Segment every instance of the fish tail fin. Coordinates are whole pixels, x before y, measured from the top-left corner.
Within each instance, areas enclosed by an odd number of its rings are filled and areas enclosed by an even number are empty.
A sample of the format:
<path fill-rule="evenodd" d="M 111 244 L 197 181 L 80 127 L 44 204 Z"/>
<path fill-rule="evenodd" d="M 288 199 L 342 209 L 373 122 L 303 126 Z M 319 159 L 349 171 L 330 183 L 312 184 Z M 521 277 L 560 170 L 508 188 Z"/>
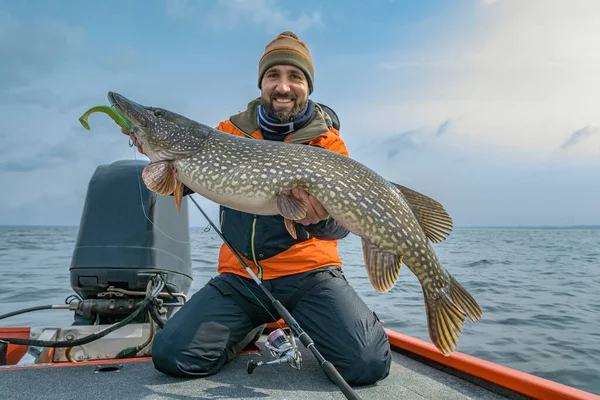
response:
<path fill-rule="evenodd" d="M 438 291 L 433 293 L 423 290 L 424 295 L 425 307 L 428 321 L 429 335 L 434 345 L 446 356 L 447 356 L 455 350 L 458 340 L 458 336 L 461 332 L 466 319 L 466 314 L 445 294 L 438 295 Z"/>
<path fill-rule="evenodd" d="M 477 321 L 481 318 L 482 314 L 482 310 L 477 302 L 470 294 L 454 277 L 450 276 L 450 287 L 449 294 L 453 302 L 459 307 L 463 310 L 468 317 L 473 323 Z"/>

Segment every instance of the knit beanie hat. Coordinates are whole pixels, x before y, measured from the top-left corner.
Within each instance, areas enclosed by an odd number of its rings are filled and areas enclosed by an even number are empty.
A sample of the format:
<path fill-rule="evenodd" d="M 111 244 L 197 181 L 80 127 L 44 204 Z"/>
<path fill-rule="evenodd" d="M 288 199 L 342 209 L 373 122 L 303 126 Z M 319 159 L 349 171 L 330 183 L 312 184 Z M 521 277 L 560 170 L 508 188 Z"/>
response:
<path fill-rule="evenodd" d="M 304 42 L 300 41 L 295 33 L 290 31 L 286 31 L 281 33 L 274 39 L 266 45 L 264 54 L 259 62 L 258 86 L 260 90 L 263 76 L 268 69 L 276 65 L 292 65 L 302 70 L 308 82 L 309 88 L 309 94 L 313 92 L 314 69 L 309 49 Z"/>

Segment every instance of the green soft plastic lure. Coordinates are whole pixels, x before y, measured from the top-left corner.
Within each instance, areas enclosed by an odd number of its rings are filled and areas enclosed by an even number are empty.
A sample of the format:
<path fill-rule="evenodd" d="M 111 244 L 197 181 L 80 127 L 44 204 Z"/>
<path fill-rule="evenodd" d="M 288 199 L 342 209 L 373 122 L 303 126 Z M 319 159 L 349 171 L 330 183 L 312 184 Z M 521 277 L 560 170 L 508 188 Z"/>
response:
<path fill-rule="evenodd" d="M 115 109 L 111 107 L 107 106 L 97 106 L 91 108 L 82 115 L 79 120 L 82 125 L 86 130 L 90 130 L 90 127 L 88 123 L 88 119 L 91 114 L 95 112 L 102 112 L 106 113 L 110 117 L 120 126 L 127 129 L 131 129 L 131 125 L 127 119 Z"/>

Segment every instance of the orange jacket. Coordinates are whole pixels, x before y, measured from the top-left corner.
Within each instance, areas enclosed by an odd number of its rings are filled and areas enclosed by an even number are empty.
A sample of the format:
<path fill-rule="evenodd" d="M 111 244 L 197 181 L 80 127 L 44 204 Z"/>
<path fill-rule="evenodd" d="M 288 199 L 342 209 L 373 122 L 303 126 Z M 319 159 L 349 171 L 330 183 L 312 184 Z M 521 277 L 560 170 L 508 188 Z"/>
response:
<path fill-rule="evenodd" d="M 243 231 L 242 235 L 243 239 L 238 239 L 238 245 L 234 245 L 246 263 L 261 280 L 267 280 L 308 271 L 327 266 L 342 266 L 337 247 L 337 240 L 323 240 L 312 237 L 307 232 L 305 238 L 295 241 L 284 228 L 283 217 L 279 216 L 255 216 L 221 207 L 221 228 L 225 237 L 229 242 L 228 231 L 230 237 L 238 236 L 237 231 Z M 348 156 L 348 151 L 336 128 L 330 127 L 328 131 L 311 140 L 307 144 L 321 147 Z M 218 273 L 231 272 L 249 278 L 250 276 L 245 269 L 224 243 L 220 250 L 218 262 Z M 245 134 L 233 124 L 229 119 L 220 123 L 216 129 L 228 133 L 245 137 L 251 136 L 260 140 L 264 140 L 263 136 L 258 129 L 250 134 Z M 343 232 L 342 237 L 349 233 L 344 229 L 338 226 Z M 296 224 L 297 230 L 302 231 L 303 226 Z M 334 220 L 330 219 L 329 224 L 338 224 Z M 233 217 L 226 216 L 226 212 L 233 213 Z"/>

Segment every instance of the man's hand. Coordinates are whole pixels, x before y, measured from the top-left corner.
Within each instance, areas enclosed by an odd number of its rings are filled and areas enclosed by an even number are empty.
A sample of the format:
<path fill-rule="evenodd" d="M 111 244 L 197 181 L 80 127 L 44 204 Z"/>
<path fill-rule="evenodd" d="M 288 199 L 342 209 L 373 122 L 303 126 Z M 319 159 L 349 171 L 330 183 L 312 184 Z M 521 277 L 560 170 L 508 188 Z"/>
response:
<path fill-rule="evenodd" d="M 291 190 L 291 195 L 300 200 L 308 204 L 307 212 L 306 217 L 300 220 L 296 220 L 295 222 L 305 225 L 314 224 L 326 219 L 330 216 L 328 213 L 319 201 L 314 197 L 304 190 L 299 188 L 295 188 Z"/>
<path fill-rule="evenodd" d="M 122 133 L 130 137 L 131 140 L 133 144 L 137 146 L 138 150 L 141 154 L 145 154 L 143 150 L 142 146 L 134 135 L 130 133 L 130 130 L 126 128 L 122 128 Z"/>

